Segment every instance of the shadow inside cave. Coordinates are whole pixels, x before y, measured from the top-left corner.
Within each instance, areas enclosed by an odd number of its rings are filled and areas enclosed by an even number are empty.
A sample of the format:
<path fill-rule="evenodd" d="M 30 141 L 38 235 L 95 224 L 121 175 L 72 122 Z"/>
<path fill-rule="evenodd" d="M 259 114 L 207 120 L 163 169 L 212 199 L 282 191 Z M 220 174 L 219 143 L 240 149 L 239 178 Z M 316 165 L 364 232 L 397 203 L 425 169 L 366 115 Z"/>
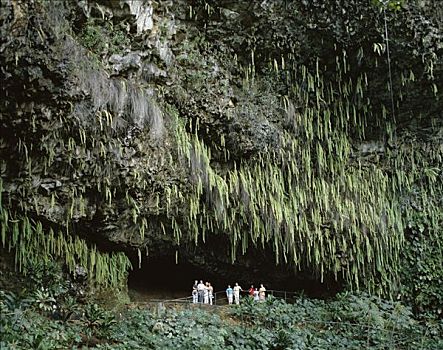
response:
<path fill-rule="evenodd" d="M 343 289 L 343 283 L 332 278 L 325 278 L 323 282 L 311 274 L 300 272 L 296 273 L 287 267 L 277 266 L 270 266 L 263 270 L 255 268 L 249 270 L 243 266 L 229 265 L 231 270 L 225 268 L 223 274 L 208 272 L 208 267 L 195 265 L 187 261 L 180 261 L 177 265 L 174 256 L 164 256 L 153 258 L 144 258 L 140 269 L 137 262 L 133 262 L 134 269 L 129 273 L 128 286 L 130 299 L 134 302 L 144 302 L 161 299 L 174 299 L 191 296 L 192 287 L 195 280 L 210 281 L 216 292 L 225 290 L 229 283 L 232 287 L 237 281 L 245 291 L 252 285 L 258 287 L 262 282 L 268 290 L 286 291 L 293 295 L 304 295 L 308 297 L 326 299 L 333 297 Z"/>
<path fill-rule="evenodd" d="M 221 289 L 222 285 L 220 280 L 213 274 L 209 274 L 204 270 L 187 262 L 181 262 L 176 265 L 175 257 L 166 256 L 157 258 L 145 259 L 142 262 L 140 269 L 137 263 L 133 263 L 133 269 L 130 273 L 128 279 L 128 285 L 130 300 L 140 302 L 156 299 L 173 299 L 191 296 L 192 287 L 195 280 L 209 281 L 213 284 L 215 290 Z"/>

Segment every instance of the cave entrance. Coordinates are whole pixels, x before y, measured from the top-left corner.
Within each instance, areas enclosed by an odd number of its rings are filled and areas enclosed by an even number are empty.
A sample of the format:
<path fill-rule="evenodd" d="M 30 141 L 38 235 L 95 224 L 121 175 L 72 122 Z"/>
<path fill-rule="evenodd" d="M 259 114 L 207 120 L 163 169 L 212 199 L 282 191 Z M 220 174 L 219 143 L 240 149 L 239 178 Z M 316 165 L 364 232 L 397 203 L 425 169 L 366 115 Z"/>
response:
<path fill-rule="evenodd" d="M 142 301 L 173 299 L 191 296 L 192 286 L 195 280 L 210 281 L 216 292 L 225 290 L 227 285 L 238 282 L 246 291 L 253 283 L 255 287 L 259 287 L 259 283 L 263 283 L 268 290 L 286 291 L 296 295 L 302 294 L 309 297 L 326 299 L 334 296 L 343 289 L 343 282 L 334 280 L 331 275 L 322 282 L 307 271 L 297 272 L 287 267 L 269 264 L 252 267 L 235 264 L 218 265 L 218 268 L 206 265 L 199 266 L 195 262 L 191 263 L 184 258 L 176 265 L 175 256 L 167 255 L 166 256 L 147 258 L 143 259 L 140 269 L 137 262 L 133 261 L 134 268 L 129 275 L 128 281 L 129 295 L 132 301 Z"/>
<path fill-rule="evenodd" d="M 134 268 L 130 273 L 128 279 L 128 284 L 129 294 L 131 301 L 148 301 L 156 299 L 173 299 L 191 296 L 192 287 L 195 280 L 210 281 L 218 291 L 221 287 L 220 280 L 217 276 L 206 271 L 186 261 L 181 261 L 176 265 L 175 257 L 167 256 L 151 258 L 144 259 L 139 269 L 138 263 L 133 263 Z"/>

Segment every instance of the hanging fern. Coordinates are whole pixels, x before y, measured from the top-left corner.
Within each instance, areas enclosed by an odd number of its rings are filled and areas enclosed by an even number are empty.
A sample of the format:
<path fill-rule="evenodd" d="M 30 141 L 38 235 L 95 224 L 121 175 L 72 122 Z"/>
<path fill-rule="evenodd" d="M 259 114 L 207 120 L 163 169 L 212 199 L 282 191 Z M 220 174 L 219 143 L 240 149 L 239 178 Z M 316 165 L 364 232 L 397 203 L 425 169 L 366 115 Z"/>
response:
<path fill-rule="evenodd" d="M 323 82 L 322 73 L 317 63 L 315 74 L 311 74 L 305 65 L 293 74 L 294 82 L 292 97 L 284 96 L 282 103 L 287 111 L 292 131 L 282 133 L 279 142 L 281 146 L 278 151 L 260 154 L 258 162 L 245 161 L 221 177 L 212 167 L 210 150 L 198 136 L 187 133 L 178 115 L 172 112 L 176 127 L 175 132 L 178 153 L 184 165 L 188 167 L 193 189 L 192 194 L 179 196 L 189 209 L 189 217 L 180 224 L 174 217 L 175 213 L 168 210 L 168 215 L 173 221 L 172 229 L 176 238 L 188 232 L 188 238 L 198 244 L 199 239 L 203 240 L 206 233 L 227 232 L 231 245 L 231 256 L 234 261 L 239 251 L 243 254 L 250 245 L 273 246 L 277 262 L 289 263 L 300 269 L 308 266 L 318 272 L 321 278 L 328 273 L 341 276 L 357 289 L 363 286 L 380 293 L 390 293 L 396 285 L 400 266 L 399 255 L 403 242 L 405 222 L 398 199 L 399 194 L 410 181 L 405 170 L 392 177 L 382 162 L 363 165 L 354 155 L 351 134 L 364 138 L 366 120 L 373 115 L 371 101 L 364 98 L 368 83 L 366 74 L 359 75 L 355 80 L 342 78 L 349 71 L 347 54 L 344 50 L 337 62 L 337 83 Z M 441 191 L 441 185 L 436 185 L 434 170 L 428 170 L 432 191 Z M 303 111 L 295 114 L 292 99 L 304 101 Z M 391 123 L 382 105 L 380 123 Z M 250 70 L 245 77 L 250 85 Z M 274 61 L 274 70 L 278 70 L 278 62 Z M 226 147 L 222 141 L 218 147 Z"/>
<path fill-rule="evenodd" d="M 52 229 L 44 231 L 41 222 L 30 219 L 25 215 L 12 215 L 7 208 L 0 206 L 1 240 L 2 247 L 15 252 L 15 265 L 20 272 L 26 275 L 29 270 L 38 263 L 43 261 L 60 260 L 66 265 L 70 273 L 75 273 L 76 267 L 81 266 L 89 272 L 90 282 L 100 286 L 121 287 L 126 280 L 128 270 L 132 265 L 124 253 L 103 253 L 98 251 L 94 245 L 89 245 L 82 239 L 76 236 L 67 235 L 62 232 L 55 233 Z M 2 188 L 2 182 L 0 178 L 0 191 Z M 1 191 L 0 192 L 0 204 L 1 200 Z"/>

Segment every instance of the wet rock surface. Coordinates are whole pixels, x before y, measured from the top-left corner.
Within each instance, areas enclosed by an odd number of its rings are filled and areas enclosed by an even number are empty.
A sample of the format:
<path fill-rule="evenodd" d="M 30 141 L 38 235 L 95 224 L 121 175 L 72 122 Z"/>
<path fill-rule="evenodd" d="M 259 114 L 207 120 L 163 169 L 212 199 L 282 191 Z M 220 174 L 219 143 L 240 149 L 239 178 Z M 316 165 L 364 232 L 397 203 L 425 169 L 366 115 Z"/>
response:
<path fill-rule="evenodd" d="M 218 276 L 248 281 L 250 276 L 275 285 L 294 275 L 294 270 L 284 264 L 276 269 L 270 248 L 254 245 L 232 266 L 229 249 L 229 232 L 221 233 L 203 242 L 184 241 L 180 246 L 170 232 L 173 224 L 166 213 L 173 209 L 184 219 L 191 210 L 180 202 L 167 204 L 167 191 L 176 184 L 185 196 L 192 186 L 188 168 L 179 160 L 171 108 L 179 112 L 188 133 L 196 133 L 211 149 L 213 166 L 221 175 L 245 161 L 253 160 L 263 152 L 280 149 L 279 138 L 286 130 L 285 121 L 287 114 L 279 99 L 291 89 L 284 71 L 274 74 L 267 64 L 292 51 L 301 63 L 313 65 L 312 57 L 319 56 L 325 66 L 330 65 L 338 46 L 352 49 L 358 44 L 365 48 L 365 55 L 374 55 L 373 44 L 382 40 L 383 26 L 373 8 L 350 1 L 341 12 L 321 1 L 277 2 L 241 2 L 224 1 L 208 10 L 198 1 L 119 1 L 55 2 L 52 10 L 39 1 L 33 2 L 9 0 L 3 1 L 0 20 L 1 44 L 0 152 L 4 199 L 14 211 L 24 212 L 45 223 L 47 227 L 70 228 L 72 235 L 78 235 L 106 250 L 123 250 L 135 258 L 139 249 L 156 258 L 176 251 L 188 262 Z M 430 117 L 441 118 L 443 98 L 435 100 L 433 83 L 428 80 L 429 68 L 419 63 L 424 55 L 440 55 L 432 73 L 441 78 L 441 35 L 432 5 L 412 5 L 391 28 L 394 84 L 400 86 L 400 75 L 406 67 L 413 67 L 418 82 L 409 88 L 397 110 L 398 130 L 414 124 L 419 132 L 426 133 Z M 369 141 L 356 141 L 355 154 L 363 159 L 386 151 L 375 119 Z M 390 97 L 385 88 L 386 80 L 374 78 L 371 99 L 390 105 Z M 422 52 L 409 49 L 415 33 L 428 33 L 417 46 Z M 252 83 L 244 83 L 246 69 L 255 69 Z M 229 159 L 216 145 L 222 137 L 230 155 Z M 139 221 L 145 220 L 141 235 Z M 356 61 L 351 66 L 360 67 L 363 63 Z M 308 271 L 303 277 L 315 279 Z"/>

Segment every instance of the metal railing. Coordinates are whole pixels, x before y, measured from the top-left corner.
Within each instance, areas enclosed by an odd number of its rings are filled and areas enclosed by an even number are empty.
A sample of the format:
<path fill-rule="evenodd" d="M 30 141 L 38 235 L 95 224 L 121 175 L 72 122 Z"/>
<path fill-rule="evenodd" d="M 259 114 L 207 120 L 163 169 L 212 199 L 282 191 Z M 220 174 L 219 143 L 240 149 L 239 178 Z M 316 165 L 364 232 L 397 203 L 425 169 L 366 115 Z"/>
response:
<path fill-rule="evenodd" d="M 198 305 L 221 306 L 228 305 L 228 299 L 224 290 L 220 290 L 213 293 L 213 297 L 212 304 L 206 303 L 201 302 L 193 303 L 193 296 L 188 296 L 171 299 L 151 299 L 147 301 L 141 302 L 134 302 L 137 304 L 150 304 L 154 303 L 173 304 L 191 304 Z M 284 291 L 276 290 L 266 290 L 266 297 L 272 296 L 277 299 L 285 300 L 287 302 L 295 302 L 297 293 L 295 292 Z M 247 290 L 240 292 L 240 300 L 251 297 Z"/>

